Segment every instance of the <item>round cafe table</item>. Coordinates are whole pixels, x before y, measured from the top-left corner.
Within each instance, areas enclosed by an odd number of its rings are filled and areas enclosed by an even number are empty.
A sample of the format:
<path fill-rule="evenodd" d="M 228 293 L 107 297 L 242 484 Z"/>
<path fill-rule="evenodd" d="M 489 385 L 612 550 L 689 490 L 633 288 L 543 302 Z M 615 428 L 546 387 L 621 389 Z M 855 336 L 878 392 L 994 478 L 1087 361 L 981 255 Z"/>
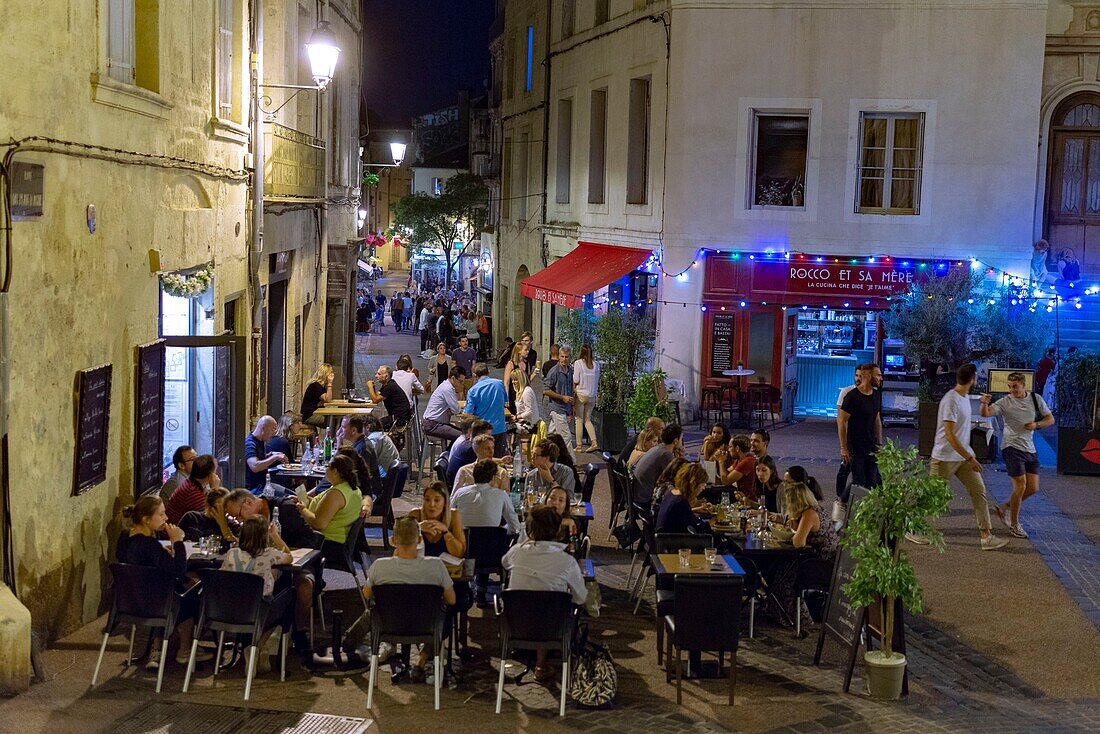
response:
<path fill-rule="evenodd" d="M 738 421 L 736 427 L 747 427 L 748 425 L 745 419 L 744 410 L 744 378 L 755 374 L 755 370 L 742 368 L 731 370 L 724 370 L 721 374 L 728 377 L 734 377 L 741 378 L 738 382 L 737 388 L 738 390 Z"/>

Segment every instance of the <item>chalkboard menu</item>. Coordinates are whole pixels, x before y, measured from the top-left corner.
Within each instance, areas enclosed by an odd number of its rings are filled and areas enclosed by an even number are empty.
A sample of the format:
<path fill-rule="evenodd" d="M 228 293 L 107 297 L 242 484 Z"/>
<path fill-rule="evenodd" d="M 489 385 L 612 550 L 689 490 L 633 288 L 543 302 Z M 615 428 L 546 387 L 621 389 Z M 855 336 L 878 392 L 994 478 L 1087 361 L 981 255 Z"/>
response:
<path fill-rule="evenodd" d="M 842 587 L 851 581 L 855 562 L 849 549 L 842 546 L 838 549 L 829 590 L 828 602 L 818 641 L 814 663 L 819 664 L 825 639 L 827 634 L 849 649 L 849 663 L 845 683 L 845 691 L 848 690 L 855 653 L 860 643 L 860 634 L 864 618 L 865 609 L 851 604 Z M 864 488 L 853 484 L 851 491 L 848 516 L 850 517 L 861 500 L 867 496 L 868 491 Z"/>
<path fill-rule="evenodd" d="M 231 361 L 230 347 L 226 346 L 215 347 L 214 373 L 214 456 L 220 461 L 228 457 L 229 453 L 231 400 L 231 373 L 230 369 Z"/>
<path fill-rule="evenodd" d="M 721 377 L 723 371 L 733 369 L 734 313 L 712 313 L 711 320 L 711 340 L 710 373 L 712 377 Z"/>
<path fill-rule="evenodd" d="M 134 458 L 134 489 L 135 497 L 157 490 L 162 485 L 164 409 L 165 344 L 163 339 L 137 347 L 136 384 Z"/>
<path fill-rule="evenodd" d="M 82 371 L 77 374 L 76 387 L 76 432 L 74 466 L 74 494 L 79 495 L 106 479 L 110 410 L 112 367 L 108 364 L 100 367 Z"/>

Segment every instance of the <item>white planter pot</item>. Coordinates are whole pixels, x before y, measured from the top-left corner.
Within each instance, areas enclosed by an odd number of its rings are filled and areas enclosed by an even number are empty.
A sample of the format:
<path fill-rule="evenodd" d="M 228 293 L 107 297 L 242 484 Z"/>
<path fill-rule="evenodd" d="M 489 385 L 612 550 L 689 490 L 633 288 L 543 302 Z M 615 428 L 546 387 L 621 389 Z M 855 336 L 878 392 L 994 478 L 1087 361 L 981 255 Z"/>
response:
<path fill-rule="evenodd" d="M 880 650 L 876 650 L 865 653 L 864 660 L 869 692 L 872 698 L 884 700 L 897 700 L 901 694 L 906 662 L 906 657 L 899 653 L 894 653 L 888 657 Z"/>

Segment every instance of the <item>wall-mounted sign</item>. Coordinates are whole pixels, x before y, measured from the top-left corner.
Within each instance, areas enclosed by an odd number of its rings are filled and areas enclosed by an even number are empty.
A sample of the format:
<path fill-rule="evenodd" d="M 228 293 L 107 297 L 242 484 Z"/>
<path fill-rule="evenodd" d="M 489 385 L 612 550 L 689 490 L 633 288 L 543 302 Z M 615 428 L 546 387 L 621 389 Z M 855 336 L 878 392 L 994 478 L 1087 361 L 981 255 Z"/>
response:
<path fill-rule="evenodd" d="M 44 212 L 44 165 L 17 161 L 12 164 L 10 181 L 11 191 L 12 220 L 19 221 L 35 220 L 42 217 Z"/>
<path fill-rule="evenodd" d="M 79 372 L 77 376 L 76 393 L 76 432 L 74 466 L 74 494 L 78 495 L 106 480 L 110 411 L 112 366 L 108 364 L 100 367 Z"/>

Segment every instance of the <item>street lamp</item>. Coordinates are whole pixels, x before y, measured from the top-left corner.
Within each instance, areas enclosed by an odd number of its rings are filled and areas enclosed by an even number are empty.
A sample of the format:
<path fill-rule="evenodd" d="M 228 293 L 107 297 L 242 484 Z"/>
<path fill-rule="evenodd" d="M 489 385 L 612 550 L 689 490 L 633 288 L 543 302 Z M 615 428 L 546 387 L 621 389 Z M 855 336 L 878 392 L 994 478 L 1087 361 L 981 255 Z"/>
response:
<path fill-rule="evenodd" d="M 395 141 L 390 143 L 391 153 L 395 166 L 400 166 L 404 158 L 407 146 L 404 142 Z"/>
<path fill-rule="evenodd" d="M 321 20 L 306 45 L 313 79 L 319 90 L 323 90 L 332 80 L 341 50 L 337 44 L 336 35 L 331 31 L 328 21 Z"/>

